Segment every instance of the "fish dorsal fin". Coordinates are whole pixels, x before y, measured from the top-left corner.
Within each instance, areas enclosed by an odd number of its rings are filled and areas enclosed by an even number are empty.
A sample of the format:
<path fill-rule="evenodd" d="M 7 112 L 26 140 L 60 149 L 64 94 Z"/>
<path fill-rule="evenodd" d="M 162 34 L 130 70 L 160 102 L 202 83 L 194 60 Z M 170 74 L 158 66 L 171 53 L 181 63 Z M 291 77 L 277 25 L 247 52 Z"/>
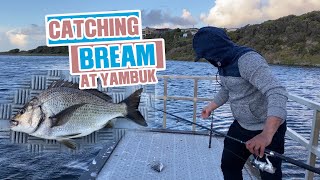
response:
<path fill-rule="evenodd" d="M 61 80 L 56 80 L 58 81 L 53 81 L 48 88 L 48 89 L 53 88 L 62 87 L 66 87 L 70 88 L 79 89 L 79 85 L 80 84 L 67 81 Z M 96 89 L 86 89 L 82 91 L 84 91 L 96 96 L 108 102 L 111 102 L 112 100 L 112 98 L 108 95 L 104 93 L 99 91 Z"/>
<path fill-rule="evenodd" d="M 82 91 L 85 91 L 102 99 L 108 102 L 111 102 L 112 100 L 112 98 L 108 95 L 95 89 L 87 89 Z"/>
<path fill-rule="evenodd" d="M 52 121 L 51 128 L 56 126 L 60 126 L 66 123 L 67 121 L 68 123 L 69 118 L 66 118 L 67 115 L 71 114 L 76 111 L 79 107 L 83 106 L 86 103 L 81 103 L 83 104 L 77 104 L 69 107 L 61 111 L 55 115 L 48 118 L 52 119 L 50 120 Z"/>
<path fill-rule="evenodd" d="M 61 80 L 54 81 L 49 85 L 48 89 L 52 88 L 63 87 L 67 87 L 77 89 L 79 89 L 79 84 L 77 83 L 75 83 L 67 81 L 61 79 Z"/>

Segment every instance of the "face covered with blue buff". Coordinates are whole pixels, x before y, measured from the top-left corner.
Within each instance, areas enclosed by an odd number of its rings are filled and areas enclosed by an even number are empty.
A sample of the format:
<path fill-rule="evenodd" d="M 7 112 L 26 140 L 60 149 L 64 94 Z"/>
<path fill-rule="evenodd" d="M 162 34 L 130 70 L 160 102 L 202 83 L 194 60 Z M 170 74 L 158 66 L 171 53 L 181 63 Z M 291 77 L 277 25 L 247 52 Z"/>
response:
<path fill-rule="evenodd" d="M 207 27 L 200 28 L 193 38 L 193 48 L 196 54 L 196 61 L 203 58 L 210 62 L 210 63 L 216 67 L 224 67 L 234 63 L 240 56 L 250 51 L 255 51 L 250 48 L 245 47 L 236 45 L 227 35 L 223 29 L 209 26 Z"/>

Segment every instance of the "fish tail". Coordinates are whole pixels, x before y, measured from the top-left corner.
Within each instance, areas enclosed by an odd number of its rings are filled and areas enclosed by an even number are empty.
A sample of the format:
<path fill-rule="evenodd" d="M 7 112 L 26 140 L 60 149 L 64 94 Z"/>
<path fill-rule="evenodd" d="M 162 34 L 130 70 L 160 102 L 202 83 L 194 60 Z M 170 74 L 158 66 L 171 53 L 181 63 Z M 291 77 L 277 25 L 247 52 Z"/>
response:
<path fill-rule="evenodd" d="M 120 103 L 125 103 L 127 106 L 127 113 L 126 117 L 130 119 L 136 123 L 142 126 L 148 126 L 144 118 L 138 109 L 140 101 L 140 97 L 143 90 L 144 89 L 140 88 Z"/>

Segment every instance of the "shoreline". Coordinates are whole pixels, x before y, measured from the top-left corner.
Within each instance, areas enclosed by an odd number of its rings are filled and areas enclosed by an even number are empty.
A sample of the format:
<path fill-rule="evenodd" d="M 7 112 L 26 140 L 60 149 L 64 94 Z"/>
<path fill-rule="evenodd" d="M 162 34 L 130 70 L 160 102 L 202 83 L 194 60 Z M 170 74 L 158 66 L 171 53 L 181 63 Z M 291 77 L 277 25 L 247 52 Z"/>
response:
<path fill-rule="evenodd" d="M 66 54 L 37 54 L 23 53 L 19 54 L 21 53 L 5 53 L 1 52 L 0 55 L 1 57 L 1 55 L 8 56 L 64 56 L 68 57 L 70 55 Z"/>
<path fill-rule="evenodd" d="M 54 56 L 69 57 L 69 55 L 65 54 L 39 54 L 21 53 L 22 54 L 16 53 L 6 53 L 2 52 L 1 51 L 0 56 Z M 311 65 L 301 64 L 289 64 L 271 63 L 267 63 L 270 65 L 287 66 L 297 67 L 301 67 L 320 68 L 320 64 Z M 173 59 L 169 59 L 167 60 L 176 61 L 191 62 L 195 62 L 193 60 L 189 60 Z M 210 63 L 204 60 L 199 60 L 198 62 L 206 63 Z"/>

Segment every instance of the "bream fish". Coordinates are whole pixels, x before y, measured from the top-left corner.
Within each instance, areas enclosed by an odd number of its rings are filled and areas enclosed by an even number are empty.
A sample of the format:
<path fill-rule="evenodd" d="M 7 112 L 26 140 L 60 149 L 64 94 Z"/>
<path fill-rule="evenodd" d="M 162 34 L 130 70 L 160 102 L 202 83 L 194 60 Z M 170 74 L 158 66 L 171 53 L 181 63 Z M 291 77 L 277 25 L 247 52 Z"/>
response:
<path fill-rule="evenodd" d="M 142 126 L 148 126 L 144 118 L 138 110 L 142 88 L 136 91 L 123 101 L 117 104 L 112 102 L 111 97 L 97 90 L 92 89 L 88 90 L 82 90 L 78 89 L 78 84 L 60 80 L 54 82 L 44 91 L 37 96 L 32 98 L 11 120 L 11 130 L 16 131 L 23 132 L 36 137 L 47 139 L 54 139 L 62 143 L 68 147 L 74 149 L 76 148 L 76 144 L 69 139 L 85 136 L 105 127 L 113 119 L 117 117 L 126 117 L 129 119 Z"/>

